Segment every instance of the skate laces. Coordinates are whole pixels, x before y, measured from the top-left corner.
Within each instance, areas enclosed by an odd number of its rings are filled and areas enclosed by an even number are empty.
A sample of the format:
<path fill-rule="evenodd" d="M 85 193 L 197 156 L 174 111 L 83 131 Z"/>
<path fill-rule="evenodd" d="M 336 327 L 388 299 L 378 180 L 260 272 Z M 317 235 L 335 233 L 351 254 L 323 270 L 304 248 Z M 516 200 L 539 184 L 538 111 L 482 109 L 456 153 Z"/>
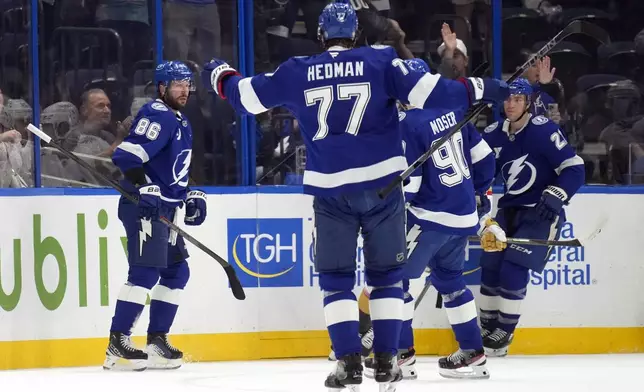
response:
<path fill-rule="evenodd" d="M 131 341 L 131 337 L 123 334 L 120 338 L 120 342 L 123 348 L 128 351 L 132 352 L 139 351 L 133 345 Z"/>
<path fill-rule="evenodd" d="M 460 349 L 455 352 L 447 357 L 447 360 L 455 364 L 458 363 L 459 363 L 465 359 L 466 359 L 466 356 L 464 352 Z"/>
<path fill-rule="evenodd" d="M 488 338 L 492 340 L 497 342 L 506 337 L 507 336 L 507 332 L 499 328 L 497 328 L 494 332 L 489 335 Z"/>
<path fill-rule="evenodd" d="M 164 335 L 162 339 L 165 345 L 169 350 L 173 351 L 178 352 L 179 350 L 171 344 L 169 340 L 167 335 Z"/>

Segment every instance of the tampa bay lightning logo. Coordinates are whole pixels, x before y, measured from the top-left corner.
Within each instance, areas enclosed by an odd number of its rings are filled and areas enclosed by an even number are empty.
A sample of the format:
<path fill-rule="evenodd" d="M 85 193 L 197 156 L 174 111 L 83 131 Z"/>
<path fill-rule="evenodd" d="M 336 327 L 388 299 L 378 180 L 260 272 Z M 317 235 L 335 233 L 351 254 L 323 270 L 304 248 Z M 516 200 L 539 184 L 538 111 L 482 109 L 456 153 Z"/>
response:
<path fill-rule="evenodd" d="M 527 161 L 528 154 L 526 154 L 521 157 L 509 162 L 505 163 L 502 168 L 502 171 L 506 186 L 506 194 L 518 195 L 527 191 L 534 185 L 537 175 L 537 171 L 534 165 Z"/>
<path fill-rule="evenodd" d="M 174 181 L 169 185 L 174 185 L 176 184 L 185 187 L 188 185 L 189 177 L 188 175 L 191 161 L 192 151 L 191 149 L 183 149 L 177 156 L 173 164 L 173 169 L 172 167 Z"/>

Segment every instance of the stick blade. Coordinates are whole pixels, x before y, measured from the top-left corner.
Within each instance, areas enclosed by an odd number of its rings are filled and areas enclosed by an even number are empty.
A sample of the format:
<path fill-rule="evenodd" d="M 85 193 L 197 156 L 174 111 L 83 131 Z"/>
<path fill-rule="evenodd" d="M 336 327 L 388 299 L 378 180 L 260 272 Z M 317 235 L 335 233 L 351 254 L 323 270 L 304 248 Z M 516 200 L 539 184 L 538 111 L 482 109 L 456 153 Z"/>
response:
<path fill-rule="evenodd" d="M 590 22 L 581 20 L 574 21 L 579 23 L 579 29 L 578 33 L 583 34 L 589 36 L 593 38 L 597 41 L 602 44 L 607 44 L 611 43 L 610 35 L 606 30 L 599 26 Z"/>
<path fill-rule="evenodd" d="M 245 300 L 246 296 L 242 286 L 238 278 L 234 269 L 231 265 L 228 265 L 223 268 L 228 278 L 231 290 L 235 298 L 239 300 Z"/>
<path fill-rule="evenodd" d="M 602 231 L 605 227 L 608 221 L 609 220 L 607 215 L 602 215 L 596 224 L 594 230 L 584 237 L 579 239 L 580 244 L 581 246 L 585 246 L 591 241 L 595 239 Z"/>
<path fill-rule="evenodd" d="M 37 127 L 31 123 L 27 125 L 27 129 L 35 135 L 37 136 L 48 144 L 50 143 L 51 139 L 51 137 L 49 136 Z"/>

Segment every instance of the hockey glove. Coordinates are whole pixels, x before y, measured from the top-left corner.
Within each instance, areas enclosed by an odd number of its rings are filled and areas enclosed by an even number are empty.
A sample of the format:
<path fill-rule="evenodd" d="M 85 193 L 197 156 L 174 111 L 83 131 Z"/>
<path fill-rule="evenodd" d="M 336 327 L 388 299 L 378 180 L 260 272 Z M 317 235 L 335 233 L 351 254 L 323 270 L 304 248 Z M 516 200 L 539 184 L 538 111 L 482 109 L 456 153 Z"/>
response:
<path fill-rule="evenodd" d="M 535 207 L 536 213 L 539 218 L 545 221 L 553 222 L 559 215 L 568 196 L 564 190 L 558 187 L 552 186 L 548 186 L 543 193 L 540 200 Z"/>
<path fill-rule="evenodd" d="M 503 101 L 508 97 L 510 92 L 508 84 L 504 81 L 491 78 L 475 78 L 471 77 L 466 79 L 468 88 L 470 92 L 471 102 L 476 102 L 481 101 L 489 103 L 495 103 Z"/>
<path fill-rule="evenodd" d="M 226 99 L 223 88 L 223 82 L 227 76 L 240 75 L 238 71 L 222 60 L 214 58 L 212 60 L 204 65 L 202 73 L 202 79 L 204 84 L 207 84 L 208 89 L 212 88 L 222 99 Z"/>
<path fill-rule="evenodd" d="M 139 216 L 140 219 L 157 220 L 159 217 L 159 208 L 161 204 L 161 199 L 160 201 L 161 194 L 159 186 L 152 184 L 148 184 L 138 188 L 139 195 L 139 199 L 137 207 Z"/>
<path fill-rule="evenodd" d="M 196 190 L 194 191 L 188 191 L 186 199 L 186 212 L 184 220 L 184 224 L 191 226 L 198 226 L 202 224 L 205 220 L 207 212 L 206 194 L 201 191 Z"/>
<path fill-rule="evenodd" d="M 505 233 L 503 229 L 499 226 L 497 222 L 490 218 L 485 223 L 485 227 L 480 234 L 480 238 L 481 246 L 485 252 L 496 252 L 503 251 L 507 246 L 507 238 Z"/>

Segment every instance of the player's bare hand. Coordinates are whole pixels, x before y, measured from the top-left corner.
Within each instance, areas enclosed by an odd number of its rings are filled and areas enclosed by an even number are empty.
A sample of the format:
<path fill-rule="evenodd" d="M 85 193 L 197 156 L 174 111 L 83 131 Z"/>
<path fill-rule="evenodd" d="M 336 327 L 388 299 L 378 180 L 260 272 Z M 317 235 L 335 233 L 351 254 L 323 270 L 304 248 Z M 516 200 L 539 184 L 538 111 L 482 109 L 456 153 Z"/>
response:
<path fill-rule="evenodd" d="M 14 129 L 13 129 L 0 134 L 0 142 L 17 143 L 19 143 L 22 139 L 20 132 Z"/>
<path fill-rule="evenodd" d="M 480 238 L 482 247 L 484 251 L 489 252 L 496 252 L 503 251 L 507 246 L 507 238 L 505 233 L 503 229 L 499 226 L 497 222 L 490 218 L 486 223 L 486 227 L 481 234 Z"/>
<path fill-rule="evenodd" d="M 452 32 L 450 27 L 448 23 L 443 23 L 441 29 L 441 33 L 444 44 L 445 42 L 446 49 L 453 53 L 457 46 L 457 41 L 456 33 Z"/>
<path fill-rule="evenodd" d="M 549 56 L 546 56 L 541 59 L 538 59 L 536 64 L 538 69 L 539 75 L 539 84 L 548 84 L 552 82 L 556 69 L 557 68 L 551 68 L 551 61 Z"/>

